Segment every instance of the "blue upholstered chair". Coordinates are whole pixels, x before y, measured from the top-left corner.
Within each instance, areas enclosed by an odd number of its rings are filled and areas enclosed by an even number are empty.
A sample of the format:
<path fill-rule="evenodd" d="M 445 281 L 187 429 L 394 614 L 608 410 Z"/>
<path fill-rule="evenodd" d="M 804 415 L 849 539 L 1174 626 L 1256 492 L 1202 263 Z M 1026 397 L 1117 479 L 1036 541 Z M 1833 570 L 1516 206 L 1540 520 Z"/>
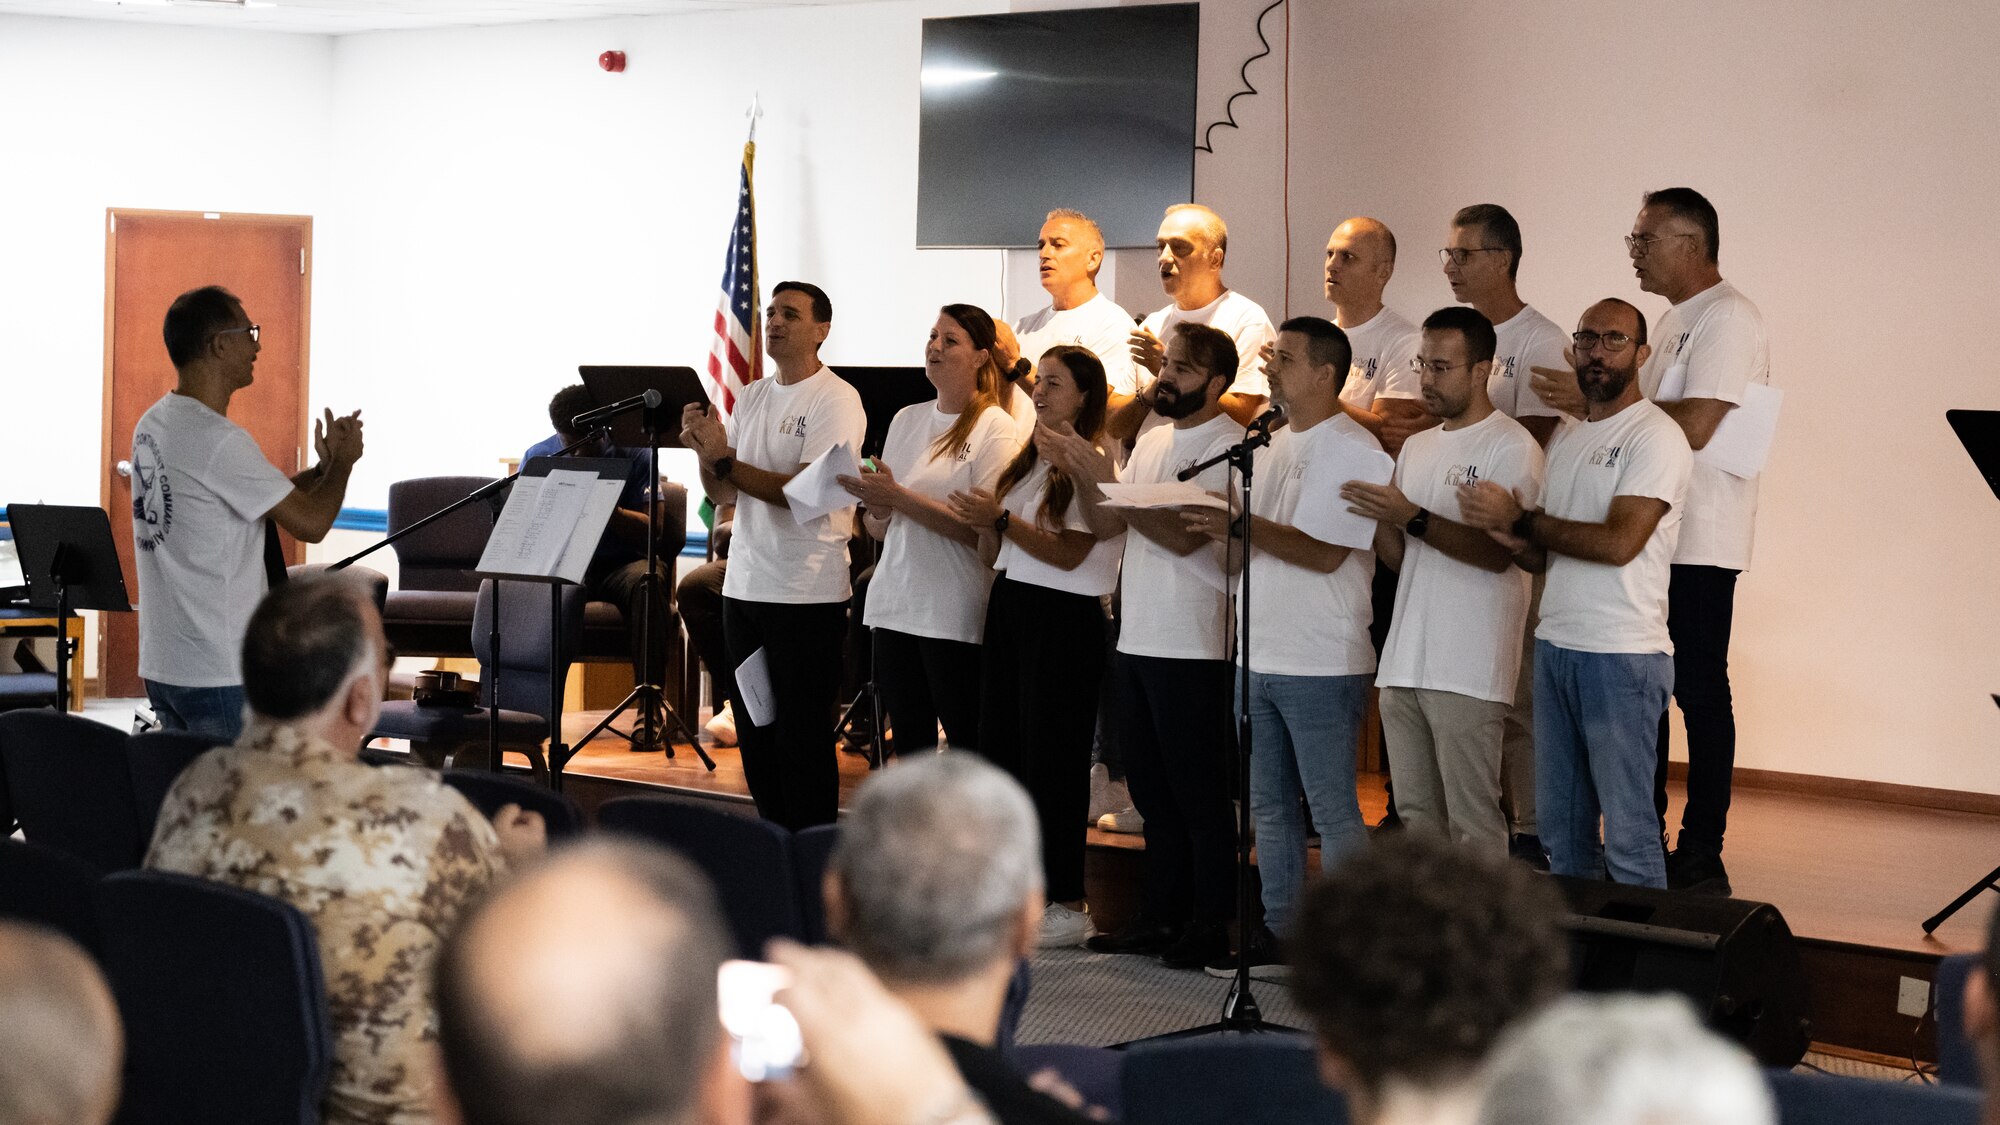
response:
<path fill-rule="evenodd" d="M 105 873 L 139 866 L 147 841 L 141 834 L 126 753 L 127 733 L 93 720 L 53 711 L 25 710 L 0 714 L 0 768 L 12 807 L 26 839 L 75 855 Z"/>
<path fill-rule="evenodd" d="M 1274 1033 L 1245 1036 L 1213 1037 L 1138 1045 L 1127 1051 L 1122 1075 L 1123 1109 L 1126 1120 L 1137 1122 L 1173 1122 L 1179 1125 L 1346 1125 L 1348 1118 L 1345 1099 L 1320 1081 L 1312 1042 L 1304 1036 Z"/>
<path fill-rule="evenodd" d="M 831 940 L 828 931 L 823 888 L 823 880 L 840 833 L 837 823 L 810 827 L 797 832 L 792 839 L 792 862 L 802 933 L 808 944 L 821 944 Z"/>
<path fill-rule="evenodd" d="M 484 815 L 490 819 L 501 808 L 510 803 L 541 814 L 545 820 L 548 839 L 552 844 L 574 838 L 584 830 L 584 816 L 577 802 L 564 794 L 521 779 L 483 770 L 453 769 L 442 773 L 443 782 L 458 791 Z"/>
<path fill-rule="evenodd" d="M 1962 954 L 1942 958 L 1934 978 L 1935 1013 L 1938 1077 L 1942 1084 L 1978 1089 L 1981 1081 L 1975 1049 L 1964 1030 L 1964 997 L 1966 984 L 1971 973 L 1980 971 L 1982 958 L 1976 954 Z"/>
<path fill-rule="evenodd" d="M 98 933 L 93 896 L 102 874 L 89 863 L 53 848 L 0 837 L 0 917 L 37 924 L 61 932 L 92 953 L 98 948 Z"/>
<path fill-rule="evenodd" d="M 597 822 L 603 830 L 639 836 L 676 849 L 702 869 L 713 883 L 741 955 L 761 959 L 766 941 L 779 936 L 800 940 L 803 934 L 792 864 L 791 832 L 761 818 L 737 815 L 666 797 L 634 796 L 608 800 L 598 809 Z"/>
<path fill-rule="evenodd" d="M 108 876 L 96 891 L 102 963 L 124 1021 L 127 1055 L 122 1120 L 144 1125 L 156 1122 L 318 1122 L 334 1051 L 322 970 L 313 929 L 304 914 L 284 902 L 233 887 L 167 872 L 135 871 Z"/>
<path fill-rule="evenodd" d="M 1977 1091 L 1954 1087 L 1769 1070 L 1765 1074 L 1776 1100 L 1780 1125 L 1974 1125 L 1979 1119 L 1980 1099 Z"/>
<path fill-rule="evenodd" d="M 129 737 L 127 744 L 127 762 L 132 784 L 141 840 L 149 845 L 158 816 L 168 792 L 183 770 L 201 755 L 223 743 L 219 738 L 187 731 L 153 731 Z"/>

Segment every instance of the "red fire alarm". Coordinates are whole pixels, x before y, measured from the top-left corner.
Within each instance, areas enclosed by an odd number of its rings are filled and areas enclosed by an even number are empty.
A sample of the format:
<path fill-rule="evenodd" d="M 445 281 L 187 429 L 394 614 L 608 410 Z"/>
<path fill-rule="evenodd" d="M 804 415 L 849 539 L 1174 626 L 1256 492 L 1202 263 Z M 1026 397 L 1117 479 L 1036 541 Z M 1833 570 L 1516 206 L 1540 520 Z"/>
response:
<path fill-rule="evenodd" d="M 626 66 L 626 57 L 624 51 L 614 50 L 607 50 L 599 56 L 598 63 L 603 70 L 610 73 L 620 73 L 624 71 Z"/>

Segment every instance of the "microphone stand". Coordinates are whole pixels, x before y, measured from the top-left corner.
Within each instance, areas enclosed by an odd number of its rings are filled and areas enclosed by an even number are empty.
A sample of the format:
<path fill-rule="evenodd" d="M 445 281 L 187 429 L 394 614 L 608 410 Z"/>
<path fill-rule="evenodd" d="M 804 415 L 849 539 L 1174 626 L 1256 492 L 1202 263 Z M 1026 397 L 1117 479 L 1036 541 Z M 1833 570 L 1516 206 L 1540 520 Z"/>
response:
<path fill-rule="evenodd" d="M 1239 576 L 1237 751 L 1237 834 L 1235 887 L 1239 938 L 1236 969 L 1219 1021 L 1138 1041 L 1186 1039 L 1224 1033 L 1247 1034 L 1298 1030 L 1266 1021 L 1252 991 L 1248 947 L 1251 934 L 1251 833 L 1250 764 L 1253 742 L 1253 726 L 1250 716 L 1251 565 L 1252 561 L 1251 507 L 1255 450 L 1268 445 L 1282 413 L 1260 416 L 1246 428 L 1244 440 L 1215 456 L 1181 471 L 1177 479 L 1187 481 L 1216 464 L 1227 462 L 1236 471 L 1240 484 L 1241 518 L 1235 521 L 1230 536 L 1240 542 L 1243 561 Z"/>

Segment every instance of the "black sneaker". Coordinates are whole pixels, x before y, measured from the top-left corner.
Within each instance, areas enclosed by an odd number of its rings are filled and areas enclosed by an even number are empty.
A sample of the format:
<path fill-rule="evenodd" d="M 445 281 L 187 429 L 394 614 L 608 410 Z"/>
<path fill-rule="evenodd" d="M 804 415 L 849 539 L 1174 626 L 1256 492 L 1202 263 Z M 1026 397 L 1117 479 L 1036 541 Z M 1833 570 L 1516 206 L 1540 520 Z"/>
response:
<path fill-rule="evenodd" d="M 1292 969 L 1284 959 L 1280 944 L 1268 928 L 1259 926 L 1254 932 L 1246 950 L 1240 955 L 1247 955 L 1249 962 L 1249 976 L 1254 980 L 1277 981 L 1289 981 Z M 1236 977 L 1239 954 L 1230 954 L 1210 961 L 1204 966 L 1209 976 L 1225 979 Z"/>
<path fill-rule="evenodd" d="M 1179 939 L 1160 953 L 1161 963 L 1170 969 L 1202 970 L 1213 960 L 1229 956 L 1229 945 L 1227 931 L 1222 925 L 1210 923 L 1190 923 L 1182 933 Z"/>
<path fill-rule="evenodd" d="M 1112 954 L 1158 955 L 1176 943 L 1182 935 L 1182 927 L 1178 924 L 1157 922 L 1141 917 L 1115 933 L 1093 935 L 1085 941 L 1085 947 L 1094 952 Z"/>
<path fill-rule="evenodd" d="M 1541 871 L 1549 871 L 1550 867 L 1546 850 L 1538 836 L 1533 834 L 1520 833 L 1512 835 L 1509 842 L 1509 853 L 1510 857 L 1527 863 Z"/>
<path fill-rule="evenodd" d="M 1730 897 L 1732 890 L 1725 867 L 1719 855 L 1704 851 L 1698 851 L 1684 846 L 1669 854 L 1667 864 L 1668 888 L 1721 897 Z"/>

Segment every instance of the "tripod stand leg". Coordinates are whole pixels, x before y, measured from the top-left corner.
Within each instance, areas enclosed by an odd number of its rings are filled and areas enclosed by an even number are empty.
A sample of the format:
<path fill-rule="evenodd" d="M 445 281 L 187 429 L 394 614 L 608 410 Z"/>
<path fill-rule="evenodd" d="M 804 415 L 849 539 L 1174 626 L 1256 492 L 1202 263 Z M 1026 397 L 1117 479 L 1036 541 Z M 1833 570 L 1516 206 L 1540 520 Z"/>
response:
<path fill-rule="evenodd" d="M 2000 892 L 2000 868 L 1996 868 L 1981 880 L 1973 884 L 1943 909 L 1922 923 L 1922 932 L 1929 934 L 1983 892 L 1990 890 Z"/>

